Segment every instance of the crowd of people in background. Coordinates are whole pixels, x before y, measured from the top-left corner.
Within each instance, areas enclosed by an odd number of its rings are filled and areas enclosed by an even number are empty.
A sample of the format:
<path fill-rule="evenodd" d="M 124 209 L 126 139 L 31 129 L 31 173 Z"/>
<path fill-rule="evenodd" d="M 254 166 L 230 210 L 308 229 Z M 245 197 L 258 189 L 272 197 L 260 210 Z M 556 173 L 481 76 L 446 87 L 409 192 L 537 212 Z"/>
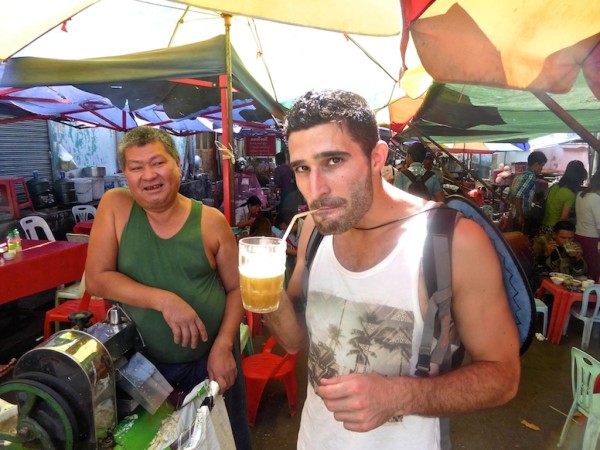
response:
<path fill-rule="evenodd" d="M 534 253 L 538 273 L 563 272 L 577 276 L 586 276 L 598 283 L 600 276 L 600 172 L 595 173 L 588 181 L 589 174 L 581 160 L 571 160 L 556 182 L 548 183 L 542 173 L 548 158 L 542 151 L 532 151 L 528 156 L 526 169 L 514 175 L 509 165 L 503 165 L 495 172 L 491 182 L 508 188 L 505 206 L 506 212 L 498 223 L 503 232 L 522 231 L 530 240 Z M 407 156 L 397 168 L 391 161 L 381 171 L 382 177 L 390 183 L 403 190 L 433 201 L 444 201 L 446 195 L 443 172 L 435 163 L 435 159 L 429 149 L 419 141 L 404 144 Z M 417 192 L 415 179 L 428 190 L 422 194 Z M 569 254 L 564 248 L 574 247 Z"/>
<path fill-rule="evenodd" d="M 542 172 L 548 158 L 540 151 L 534 151 L 529 154 L 527 169 L 512 179 L 508 196 L 510 207 L 509 221 L 503 231 L 521 231 L 529 237 L 532 242 L 538 273 L 560 272 L 575 276 L 586 277 L 598 282 L 600 274 L 599 252 L 600 234 L 600 172 L 595 173 L 588 182 L 588 171 L 580 160 L 570 160 L 560 178 L 549 186 L 543 179 Z"/>
<path fill-rule="evenodd" d="M 528 156 L 526 169 L 516 174 L 511 171 L 511 166 L 502 164 L 494 173 L 491 183 L 508 188 L 502 207 L 496 211 L 489 205 L 482 205 L 483 198 L 473 198 L 485 212 L 486 207 L 493 212 L 506 211 L 498 224 L 502 232 L 521 231 L 530 239 L 537 273 L 562 272 L 581 277 L 585 276 L 597 282 L 600 277 L 600 172 L 588 179 L 588 173 L 582 161 L 576 160 L 570 161 L 555 182 L 548 183 L 542 173 L 549 158 L 541 151 L 532 151 Z M 420 141 L 403 143 L 404 157 L 398 165 L 397 153 L 391 153 L 386 164 L 380 172 L 386 181 L 402 190 L 427 200 L 444 202 L 448 193 L 448 182 L 432 151 Z M 280 194 L 277 214 L 264 219 L 256 219 L 260 214 L 260 199 L 252 196 L 236 209 L 235 225 L 248 235 L 281 236 L 293 216 L 304 201 L 296 185 L 295 175 L 289 164 L 289 154 L 287 148 L 276 154 L 276 167 L 273 173 L 272 184 Z M 294 263 L 299 232 L 295 229 L 288 239 L 288 272 L 286 285 Z M 531 283 L 534 291 L 537 287 L 537 280 Z M 471 194 L 467 191 L 462 191 L 466 196 Z"/>

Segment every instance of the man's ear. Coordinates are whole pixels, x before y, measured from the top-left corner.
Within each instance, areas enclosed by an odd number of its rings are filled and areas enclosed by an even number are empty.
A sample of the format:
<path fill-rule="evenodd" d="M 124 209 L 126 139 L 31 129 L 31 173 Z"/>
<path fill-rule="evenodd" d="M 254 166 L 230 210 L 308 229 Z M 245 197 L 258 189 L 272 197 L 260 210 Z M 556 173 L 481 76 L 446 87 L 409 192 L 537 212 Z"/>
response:
<path fill-rule="evenodd" d="M 375 173 L 380 174 L 381 169 L 385 166 L 387 159 L 389 149 L 387 143 L 382 140 L 378 141 L 371 154 L 371 161 L 372 169 Z"/>

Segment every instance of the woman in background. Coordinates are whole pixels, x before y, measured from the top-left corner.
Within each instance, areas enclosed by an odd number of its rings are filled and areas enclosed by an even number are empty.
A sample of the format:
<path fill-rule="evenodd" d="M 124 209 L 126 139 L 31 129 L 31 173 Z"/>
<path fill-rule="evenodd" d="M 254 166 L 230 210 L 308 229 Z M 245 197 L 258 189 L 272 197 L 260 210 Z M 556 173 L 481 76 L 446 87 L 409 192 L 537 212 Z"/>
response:
<path fill-rule="evenodd" d="M 266 237 L 273 237 L 272 226 L 271 221 L 267 218 L 263 216 L 259 216 L 255 218 L 255 219 L 250 228 L 248 236 L 253 237 L 259 236 Z"/>
<path fill-rule="evenodd" d="M 246 228 L 251 226 L 260 212 L 262 204 L 260 199 L 257 196 L 253 195 L 247 199 L 247 201 L 235 209 L 235 226 L 242 230 Z"/>
<path fill-rule="evenodd" d="M 565 171 L 559 182 L 551 187 L 547 195 L 543 225 L 551 229 L 559 220 L 568 220 L 575 203 L 576 196 L 579 191 L 581 186 L 586 179 L 588 174 L 582 162 L 578 160 L 574 160 L 569 162 Z"/>
<path fill-rule="evenodd" d="M 575 239 L 582 246 L 583 252 L 583 256 L 588 266 L 588 277 L 592 279 L 597 283 L 600 275 L 599 251 L 598 246 L 600 243 L 600 170 L 592 176 L 589 186 L 577 195 L 575 204 L 576 216 L 576 230 Z"/>

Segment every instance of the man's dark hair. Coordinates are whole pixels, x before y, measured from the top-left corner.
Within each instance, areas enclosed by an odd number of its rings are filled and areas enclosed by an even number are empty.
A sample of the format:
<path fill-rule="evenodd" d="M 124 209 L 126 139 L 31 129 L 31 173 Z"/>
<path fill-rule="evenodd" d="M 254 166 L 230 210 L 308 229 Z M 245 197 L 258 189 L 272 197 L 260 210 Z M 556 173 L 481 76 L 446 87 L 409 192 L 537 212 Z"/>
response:
<path fill-rule="evenodd" d="M 262 205 L 262 203 L 258 196 L 253 195 L 251 196 L 250 196 L 242 206 L 258 206 Z"/>
<path fill-rule="evenodd" d="M 545 154 L 543 152 L 539 151 L 534 151 L 529 154 L 527 161 L 528 165 L 528 167 L 530 167 L 537 163 L 544 164 L 547 162 L 547 158 Z"/>
<path fill-rule="evenodd" d="M 285 151 L 280 151 L 282 152 L 277 153 L 275 157 L 276 164 L 279 166 L 280 165 L 282 165 L 286 163 L 286 155 Z"/>
<path fill-rule="evenodd" d="M 422 163 L 425 159 L 427 152 L 427 148 L 420 142 L 413 142 L 407 146 L 407 154 L 411 157 L 414 162 Z"/>
<path fill-rule="evenodd" d="M 287 141 L 293 132 L 306 130 L 322 124 L 331 123 L 339 123 L 352 139 L 360 145 L 366 156 L 369 156 L 379 139 L 378 127 L 375 115 L 365 99 L 354 93 L 341 90 L 324 90 L 320 91 L 310 91 L 298 98 L 287 114 L 284 127 L 284 133 Z"/>
<path fill-rule="evenodd" d="M 554 225 L 553 230 L 556 234 L 557 233 L 562 230 L 570 231 L 574 233 L 576 229 L 574 224 L 571 222 L 566 220 L 562 220 L 560 221 L 559 221 Z"/>

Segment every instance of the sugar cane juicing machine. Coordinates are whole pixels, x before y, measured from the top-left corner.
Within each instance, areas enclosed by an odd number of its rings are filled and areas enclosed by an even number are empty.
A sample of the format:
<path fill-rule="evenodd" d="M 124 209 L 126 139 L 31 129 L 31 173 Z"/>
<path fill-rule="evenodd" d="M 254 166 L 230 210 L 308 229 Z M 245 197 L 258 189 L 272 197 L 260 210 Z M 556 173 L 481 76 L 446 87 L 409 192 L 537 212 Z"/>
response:
<path fill-rule="evenodd" d="M 119 309 L 112 308 L 106 321 L 86 327 L 87 316 L 75 328 L 57 332 L 46 341 L 24 354 L 16 363 L 10 380 L 0 385 L 0 400 L 3 405 L 12 405 L 10 411 L 0 411 L 0 447 L 47 449 L 106 449 L 114 447 L 113 431 L 120 420 L 140 405 L 153 415 L 173 389 L 153 365 L 142 355 L 143 343 L 135 326 Z"/>

